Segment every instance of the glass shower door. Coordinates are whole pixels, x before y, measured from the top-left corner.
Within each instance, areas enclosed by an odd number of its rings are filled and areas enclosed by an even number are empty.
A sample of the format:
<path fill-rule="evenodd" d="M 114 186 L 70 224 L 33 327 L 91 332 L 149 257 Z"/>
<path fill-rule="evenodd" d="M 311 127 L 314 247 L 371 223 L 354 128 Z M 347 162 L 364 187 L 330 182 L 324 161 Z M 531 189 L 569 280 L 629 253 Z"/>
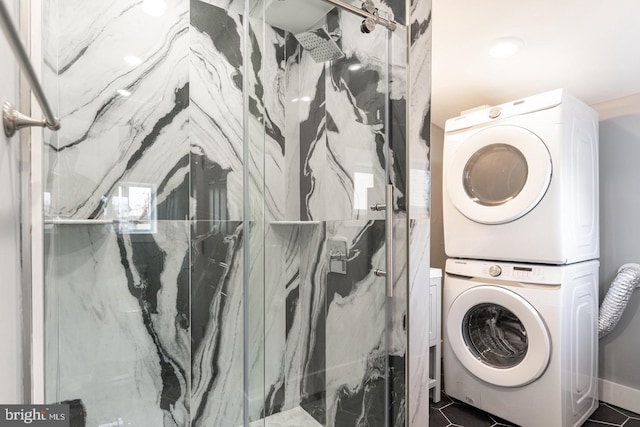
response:
<path fill-rule="evenodd" d="M 264 124 L 264 132 L 256 137 L 257 168 L 248 173 L 264 175 L 264 187 L 255 188 L 253 199 L 264 202 L 255 208 L 264 214 L 261 230 L 258 224 L 251 231 L 264 233 L 263 281 L 250 280 L 249 297 L 263 301 L 264 352 L 263 364 L 250 375 L 250 390 L 264 389 L 264 400 L 250 404 L 250 421 L 261 420 L 307 426 L 404 425 L 404 350 L 406 341 L 403 328 L 404 300 L 392 298 L 393 287 L 402 288 L 402 274 L 393 275 L 386 256 L 392 254 L 391 230 L 404 231 L 400 215 L 401 197 L 391 182 L 393 174 L 391 75 L 392 32 L 379 25 L 368 34 L 362 31 L 363 19 L 323 1 L 274 1 L 265 10 L 254 11 L 253 30 L 263 36 L 261 62 L 249 71 L 259 114 L 249 118 Z"/>

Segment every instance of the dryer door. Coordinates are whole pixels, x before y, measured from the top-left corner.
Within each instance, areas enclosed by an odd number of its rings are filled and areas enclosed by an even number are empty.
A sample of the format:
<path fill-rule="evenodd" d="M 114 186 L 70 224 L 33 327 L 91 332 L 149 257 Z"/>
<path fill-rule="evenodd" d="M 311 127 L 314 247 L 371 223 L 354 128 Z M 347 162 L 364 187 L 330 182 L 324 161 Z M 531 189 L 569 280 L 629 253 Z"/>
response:
<path fill-rule="evenodd" d="M 509 125 L 498 125 L 477 132 L 463 142 L 459 149 L 455 152 L 447 173 L 447 191 L 454 205 L 463 215 L 476 222 L 486 224 L 502 224 L 518 219 L 534 208 L 541 200 L 548 188 L 551 179 L 552 165 L 549 152 L 543 141 L 530 131 L 520 127 Z"/>
<path fill-rule="evenodd" d="M 545 371 L 550 359 L 550 337 L 543 320 L 531 304 L 515 293 L 505 288 L 489 285 L 482 285 L 463 292 L 456 298 L 451 306 L 447 320 L 447 337 L 458 360 L 474 375 L 485 382 L 501 387 L 516 387 L 525 385 L 534 381 Z"/>

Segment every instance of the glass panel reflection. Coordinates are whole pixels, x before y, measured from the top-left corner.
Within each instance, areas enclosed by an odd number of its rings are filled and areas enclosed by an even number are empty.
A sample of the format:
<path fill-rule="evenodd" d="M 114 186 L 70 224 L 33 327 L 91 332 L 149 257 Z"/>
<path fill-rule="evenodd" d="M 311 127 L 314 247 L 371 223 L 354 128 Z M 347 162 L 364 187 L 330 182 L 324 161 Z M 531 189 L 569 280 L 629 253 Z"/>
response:
<path fill-rule="evenodd" d="M 118 226 L 118 231 L 122 233 L 156 233 L 157 229 L 157 209 L 155 193 L 155 186 L 150 184 L 128 183 L 122 183 L 119 184 L 105 210 L 105 217 L 116 219 Z"/>

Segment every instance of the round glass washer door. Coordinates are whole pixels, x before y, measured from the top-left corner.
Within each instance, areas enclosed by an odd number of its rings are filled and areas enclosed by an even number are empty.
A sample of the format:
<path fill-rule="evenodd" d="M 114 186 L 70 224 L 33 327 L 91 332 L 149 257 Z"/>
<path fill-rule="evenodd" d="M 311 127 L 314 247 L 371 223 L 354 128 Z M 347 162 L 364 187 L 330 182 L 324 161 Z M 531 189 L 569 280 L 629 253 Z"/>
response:
<path fill-rule="evenodd" d="M 532 305 L 514 292 L 498 286 L 482 285 L 470 289 L 460 294 L 452 303 L 447 319 L 447 337 L 458 360 L 476 377 L 490 384 L 505 387 L 516 387 L 528 384 L 540 377 L 549 363 L 551 347 L 549 334 L 543 321 Z"/>
<path fill-rule="evenodd" d="M 456 152 L 448 169 L 447 182 L 447 191 L 456 209 L 471 220 L 485 224 L 498 224 L 510 222 L 523 216 L 538 204 L 546 192 L 551 181 L 552 165 L 550 155 L 544 142 L 530 131 L 520 127 L 509 125 L 498 125 L 477 132 L 464 141 Z"/>

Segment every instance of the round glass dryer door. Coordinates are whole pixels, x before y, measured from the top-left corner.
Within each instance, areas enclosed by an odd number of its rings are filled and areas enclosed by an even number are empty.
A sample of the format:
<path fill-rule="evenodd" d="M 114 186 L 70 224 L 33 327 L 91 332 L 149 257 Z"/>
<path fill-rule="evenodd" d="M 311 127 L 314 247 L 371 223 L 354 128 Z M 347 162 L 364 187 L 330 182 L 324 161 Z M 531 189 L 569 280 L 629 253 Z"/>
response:
<path fill-rule="evenodd" d="M 550 358 L 550 338 L 545 325 L 540 316 L 531 304 L 512 291 L 497 286 L 483 285 L 469 289 L 458 296 L 451 306 L 447 320 L 447 337 L 457 358 L 473 375 L 490 384 L 506 387 L 518 387 L 535 381 L 545 370 Z"/>
<path fill-rule="evenodd" d="M 455 206 L 463 215 L 476 222 L 487 224 L 499 224 L 509 222 L 522 217 L 537 205 L 547 190 L 550 182 L 552 169 L 551 159 L 547 148 L 541 139 L 526 129 L 510 125 L 500 125 L 481 130 L 465 140 L 456 152 L 449 168 L 447 179 L 449 196 Z"/>

